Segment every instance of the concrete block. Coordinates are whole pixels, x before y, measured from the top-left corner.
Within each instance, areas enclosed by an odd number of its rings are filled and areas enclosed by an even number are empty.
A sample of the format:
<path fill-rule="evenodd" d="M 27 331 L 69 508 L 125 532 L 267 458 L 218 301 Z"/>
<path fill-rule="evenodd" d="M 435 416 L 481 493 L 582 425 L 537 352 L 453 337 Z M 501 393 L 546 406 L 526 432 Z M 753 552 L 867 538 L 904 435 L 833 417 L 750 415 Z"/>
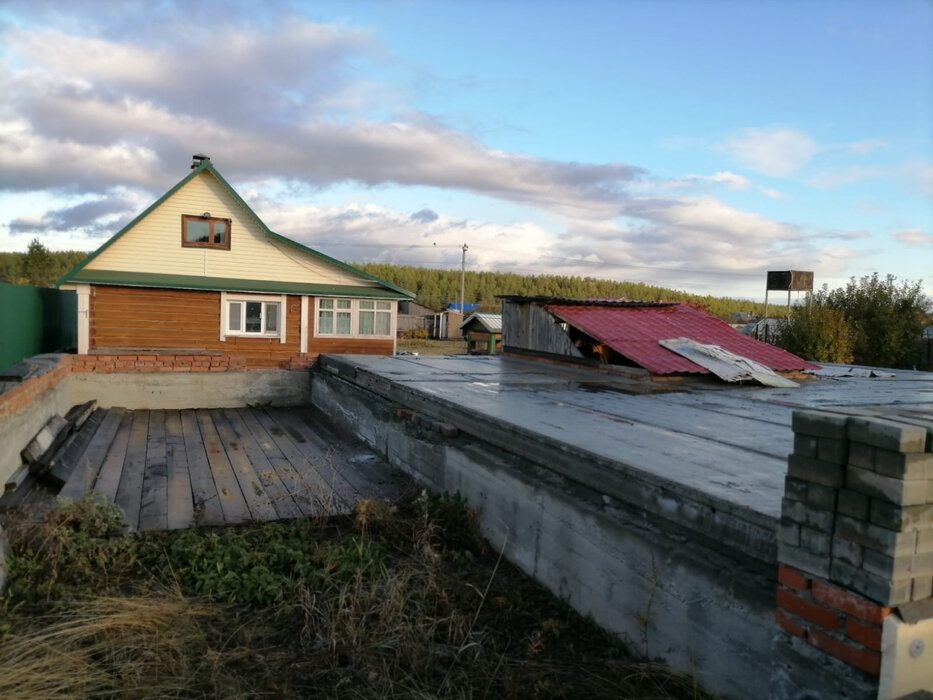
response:
<path fill-rule="evenodd" d="M 794 438 L 794 453 L 800 456 L 811 458 L 817 458 L 818 450 L 818 438 L 815 436 L 807 435 L 799 433 L 795 433 Z"/>
<path fill-rule="evenodd" d="M 897 698 L 903 700 L 920 700 L 925 697 L 929 698 L 929 692 L 933 685 L 933 619 L 927 619 L 911 622 L 901 619 L 898 615 L 889 615 L 883 623 L 882 640 L 882 660 L 876 698 Z"/>
<path fill-rule="evenodd" d="M 807 490 L 806 500 L 807 504 L 822 510 L 833 511 L 836 509 L 836 500 L 838 489 L 815 483 L 810 483 Z"/>
<path fill-rule="evenodd" d="M 840 489 L 837 498 L 837 509 L 838 513 L 844 514 L 859 520 L 866 520 L 869 516 L 869 512 L 870 498 L 866 495 L 850 489 Z"/>
<path fill-rule="evenodd" d="M 933 596 L 933 576 L 924 576 L 922 577 L 916 577 L 912 579 L 912 584 L 911 601 L 917 601 L 924 600 Z"/>
<path fill-rule="evenodd" d="M 864 551 L 862 569 L 883 578 L 901 578 L 910 577 L 912 555 L 901 555 L 897 557 L 892 557 L 874 550 L 866 548 Z"/>
<path fill-rule="evenodd" d="M 838 559 L 854 567 L 861 567 L 863 555 L 863 547 L 856 543 L 841 537 L 833 537 L 831 547 L 831 555 L 833 559 Z"/>
<path fill-rule="evenodd" d="M 784 493 L 785 497 L 802 502 L 807 502 L 807 497 L 808 487 L 811 482 L 806 481 L 789 476 L 785 476 L 785 489 Z"/>
<path fill-rule="evenodd" d="M 812 575 L 824 578 L 828 578 L 830 574 L 830 558 L 823 555 L 815 554 L 799 547 L 795 547 L 779 542 L 778 547 L 778 561 Z"/>
<path fill-rule="evenodd" d="M 860 521 L 840 514 L 836 519 L 834 535 L 861 545 L 868 548 L 893 556 L 904 554 L 911 555 L 916 551 L 917 537 L 917 531 L 895 532 L 864 521 Z"/>
<path fill-rule="evenodd" d="M 833 533 L 834 514 L 832 511 L 815 508 L 804 503 L 784 498 L 782 502 L 782 520 L 789 520 L 825 533 Z"/>
<path fill-rule="evenodd" d="M 806 526 L 800 526 L 800 546 L 812 553 L 828 557 L 831 551 L 831 535 Z"/>
<path fill-rule="evenodd" d="M 874 448 L 869 445 L 859 442 L 854 442 L 850 441 L 848 453 L 848 463 L 852 465 L 867 469 L 873 469 L 874 463 Z"/>
<path fill-rule="evenodd" d="M 888 450 L 877 449 L 874 453 L 874 471 L 886 476 L 908 480 L 933 478 L 933 453 L 911 453 L 907 454 Z"/>
<path fill-rule="evenodd" d="M 845 467 L 840 464 L 836 464 L 799 456 L 791 455 L 788 459 L 788 466 L 787 475 L 803 480 L 837 488 L 843 486 L 845 477 Z"/>
<path fill-rule="evenodd" d="M 899 579 L 892 580 L 875 575 L 860 568 L 854 567 L 838 560 L 833 560 L 829 577 L 831 581 L 848 588 L 882 605 L 893 606 L 910 601 L 911 587 L 911 578 Z"/>
<path fill-rule="evenodd" d="M 915 550 L 918 553 L 924 553 L 933 551 L 933 530 L 927 529 L 918 532 Z"/>
<path fill-rule="evenodd" d="M 801 433 L 812 436 L 839 439 L 845 439 L 847 432 L 847 424 L 849 419 L 847 416 L 819 411 L 805 410 L 799 410 L 793 412 L 792 423 L 794 433 Z"/>
<path fill-rule="evenodd" d="M 845 464 L 848 460 L 848 449 L 849 444 L 848 440 L 820 437 L 818 440 L 817 458 L 823 461 Z"/>
<path fill-rule="evenodd" d="M 848 423 L 848 437 L 852 440 L 887 450 L 892 450 L 902 452 L 923 452 L 926 445 L 927 431 L 920 426 L 910 425 L 881 418 L 852 416 Z"/>
<path fill-rule="evenodd" d="M 848 465 L 845 472 L 846 486 L 853 490 L 900 505 L 919 505 L 927 502 L 927 482 L 922 480 L 908 481 L 885 476 L 872 471 Z"/>
<path fill-rule="evenodd" d="M 913 506 L 899 506 L 882 499 L 871 499 L 870 518 L 871 522 L 887 529 L 900 531 L 911 530 L 919 530 L 933 528 L 933 504 L 929 504 Z"/>
<path fill-rule="evenodd" d="M 792 546 L 800 546 L 800 525 L 789 520 L 782 519 L 779 524 L 777 535 L 778 541 Z"/>

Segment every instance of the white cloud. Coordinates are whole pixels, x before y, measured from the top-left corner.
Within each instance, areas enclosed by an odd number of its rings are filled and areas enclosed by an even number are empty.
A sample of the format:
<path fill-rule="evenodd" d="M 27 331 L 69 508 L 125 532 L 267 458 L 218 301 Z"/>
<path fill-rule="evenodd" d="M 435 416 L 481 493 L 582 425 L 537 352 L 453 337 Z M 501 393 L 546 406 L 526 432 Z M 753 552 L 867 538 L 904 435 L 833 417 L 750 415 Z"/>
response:
<path fill-rule="evenodd" d="M 919 228 L 913 228 L 905 230 L 892 232 L 891 236 L 900 242 L 905 244 L 919 246 L 933 244 L 933 234 L 928 233 Z"/>
<path fill-rule="evenodd" d="M 795 172 L 807 164 L 819 150 L 818 144 L 808 135 L 800 131 L 779 126 L 760 128 L 746 128 L 722 145 L 725 151 L 746 167 L 771 176 L 786 176 Z"/>

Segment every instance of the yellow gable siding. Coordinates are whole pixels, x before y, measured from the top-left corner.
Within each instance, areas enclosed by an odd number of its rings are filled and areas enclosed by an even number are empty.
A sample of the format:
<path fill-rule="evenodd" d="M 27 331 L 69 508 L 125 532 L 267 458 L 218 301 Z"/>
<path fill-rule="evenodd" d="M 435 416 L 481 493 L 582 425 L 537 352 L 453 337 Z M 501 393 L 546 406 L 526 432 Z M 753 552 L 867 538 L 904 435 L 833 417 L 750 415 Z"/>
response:
<path fill-rule="evenodd" d="M 213 176 L 205 172 L 191 180 L 86 266 L 90 270 L 106 270 L 309 283 L 374 286 L 375 283 L 267 237 L 249 215 L 242 210 Z M 181 244 L 181 218 L 183 214 L 198 215 L 208 211 L 212 216 L 232 219 L 230 251 L 201 248 L 184 248 Z"/>

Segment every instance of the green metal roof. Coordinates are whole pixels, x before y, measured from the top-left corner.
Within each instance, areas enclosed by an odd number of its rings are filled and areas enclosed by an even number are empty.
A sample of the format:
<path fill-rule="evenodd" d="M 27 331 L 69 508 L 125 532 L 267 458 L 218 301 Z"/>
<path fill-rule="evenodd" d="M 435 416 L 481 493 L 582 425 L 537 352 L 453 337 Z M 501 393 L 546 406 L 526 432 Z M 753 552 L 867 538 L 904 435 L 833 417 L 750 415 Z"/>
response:
<path fill-rule="evenodd" d="M 72 282 L 90 282 L 83 273 L 88 264 L 151 213 L 181 188 L 204 171 L 210 173 L 231 196 L 234 200 L 257 224 L 264 233 L 273 240 L 283 243 L 305 253 L 376 283 L 396 294 L 380 296 L 390 296 L 394 298 L 415 298 L 414 293 L 397 286 L 270 230 L 264 223 L 213 166 L 210 160 L 206 158 L 184 178 L 96 250 L 85 258 L 57 281 L 57 285 Z M 153 274 L 147 276 L 173 278 L 178 276 Z M 305 287 L 338 287 L 331 285 L 319 285 L 309 284 Z M 270 284 L 280 284 L 272 281 L 268 282 L 242 280 L 248 282 Z M 109 274 L 117 274 L 109 271 L 86 271 L 91 274 L 102 272 Z M 196 279 L 213 280 L 218 278 L 192 278 L 186 278 L 192 280 Z M 206 288 L 217 289 L 217 287 L 195 287 L 187 286 L 187 288 Z M 132 277 L 137 273 L 120 273 Z M 160 286 L 153 283 L 140 286 Z M 339 287 L 346 290 L 352 287 Z"/>
<path fill-rule="evenodd" d="M 74 273 L 67 282 L 74 283 L 88 283 L 105 285 L 223 291 L 248 292 L 303 295 L 379 298 L 388 299 L 402 299 L 408 297 L 401 293 L 378 286 L 361 286 L 244 279 L 102 270 L 90 270 L 84 269 Z"/>

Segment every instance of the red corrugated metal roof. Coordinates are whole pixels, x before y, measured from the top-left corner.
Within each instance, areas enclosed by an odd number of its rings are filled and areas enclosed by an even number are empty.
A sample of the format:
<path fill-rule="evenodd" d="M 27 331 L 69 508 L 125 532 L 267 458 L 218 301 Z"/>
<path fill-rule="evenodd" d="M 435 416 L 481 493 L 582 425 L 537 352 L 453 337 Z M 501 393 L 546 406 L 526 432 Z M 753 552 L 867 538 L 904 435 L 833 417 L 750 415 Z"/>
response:
<path fill-rule="evenodd" d="M 794 370 L 811 369 L 819 367 L 784 350 L 743 335 L 726 323 L 690 306 L 683 305 L 643 307 L 627 306 L 582 306 L 563 304 L 549 304 L 544 307 L 559 318 L 615 350 L 627 358 L 655 374 L 686 373 L 708 373 L 705 368 L 659 345 L 658 340 L 686 337 L 701 343 L 718 345 L 727 350 L 765 365 L 774 370 Z"/>

